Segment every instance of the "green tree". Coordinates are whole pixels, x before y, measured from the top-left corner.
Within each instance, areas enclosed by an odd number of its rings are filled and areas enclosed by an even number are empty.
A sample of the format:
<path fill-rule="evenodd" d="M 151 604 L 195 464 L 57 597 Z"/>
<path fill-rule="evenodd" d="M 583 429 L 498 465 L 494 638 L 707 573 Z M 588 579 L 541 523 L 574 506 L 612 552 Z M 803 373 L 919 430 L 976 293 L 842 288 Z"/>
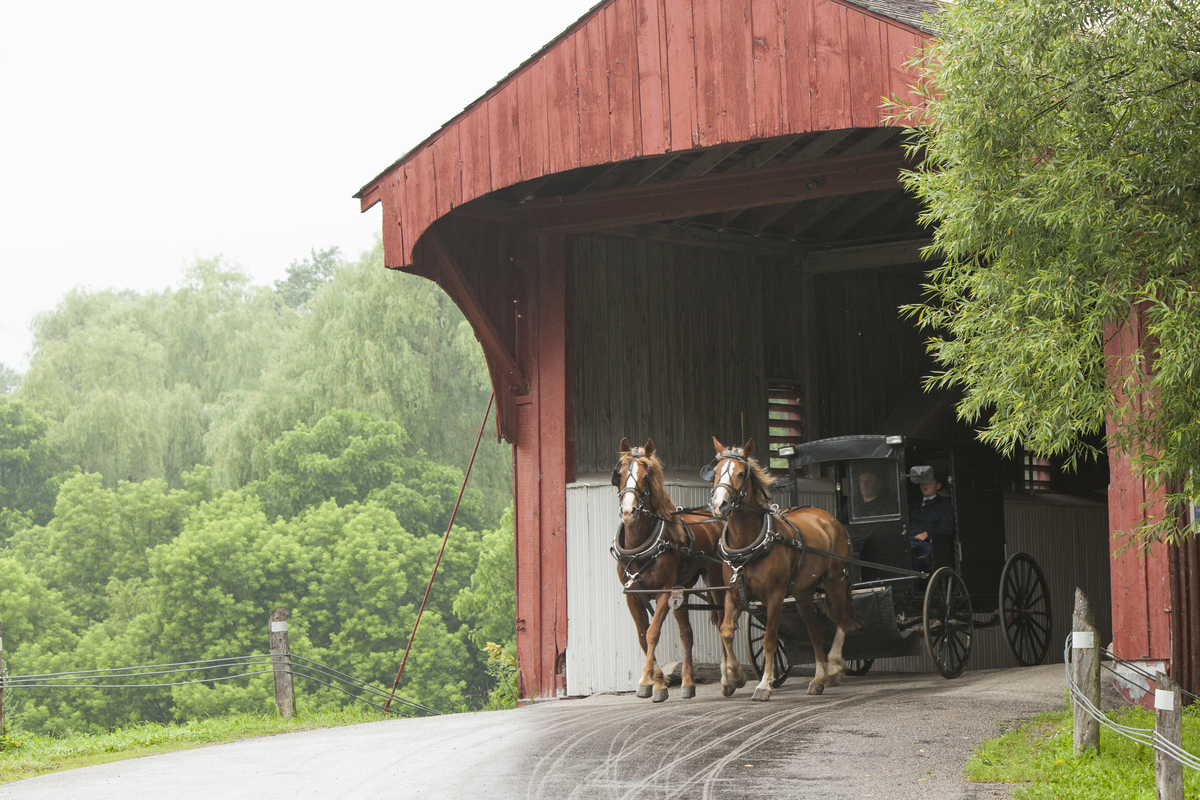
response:
<path fill-rule="evenodd" d="M 298 308 L 306 303 L 313 294 L 323 285 L 331 280 L 340 264 L 339 248 L 334 246 L 318 252 L 315 248 L 310 249 L 311 256 L 300 261 L 293 261 L 287 271 L 287 279 L 275 281 L 275 289 L 285 304 L 292 308 Z"/>
<path fill-rule="evenodd" d="M 22 376 L 14 369 L 1 362 L 0 363 L 0 394 L 9 394 L 16 390 L 20 385 Z"/>
<path fill-rule="evenodd" d="M 501 645 L 510 653 L 515 652 L 515 550 L 513 517 L 511 507 L 503 517 L 500 527 L 483 534 L 478 565 L 471 578 L 470 585 L 459 592 L 453 604 L 453 612 L 471 627 L 469 637 L 476 647 L 483 648 L 490 642 Z"/>
<path fill-rule="evenodd" d="M 111 488 L 119 480 L 165 479 L 173 486 L 182 486 L 184 473 L 207 460 L 203 441 L 209 425 L 209 406 L 224 396 L 256 389 L 266 366 L 274 361 L 284 335 L 296 317 L 267 288 L 251 286 L 245 273 L 217 259 L 198 261 L 185 271 L 180 289 L 142 295 L 131 292 L 73 290 L 51 311 L 38 316 L 34 324 L 34 353 L 18 395 L 54 424 L 48 437 L 67 462 L 77 464 L 86 472 L 99 472 Z"/>
<path fill-rule="evenodd" d="M 344 408 L 402 424 L 414 446 L 439 463 L 466 468 L 491 388 L 481 348 L 455 304 L 431 281 L 383 269 L 381 244 L 357 262 L 345 264 L 309 300 L 279 357 L 263 377 L 261 388 L 233 397 L 217 408 L 207 441 L 218 485 L 231 488 L 266 479 L 269 461 L 266 454 L 280 434 L 302 423 L 311 425 L 331 409 Z M 487 514 L 497 519 L 510 500 L 511 451 L 489 437 L 482 445 L 471 483 L 480 489 Z"/>
<path fill-rule="evenodd" d="M 0 545 L 16 531 L 32 524 L 45 525 L 52 516 L 59 480 L 56 476 L 60 461 L 46 438 L 48 423 L 22 403 L 0 394 Z"/>
<path fill-rule="evenodd" d="M 1200 189 L 1200 6 L 1193 0 L 966 0 L 941 6 L 936 40 L 921 57 L 925 125 L 915 131 L 913 145 L 925 151 L 924 165 L 906 180 L 928 207 L 922 219 L 935 227 L 933 254 L 946 260 L 931 271 L 930 299 L 909 311 L 937 333 L 929 346 L 941 369 L 930 383 L 963 388 L 960 417 L 982 425 L 982 438 L 1010 451 L 1018 441 L 1031 451 L 1075 458 L 1091 455 L 1085 437 L 1104 432 L 1106 416 L 1114 419 L 1118 433 L 1108 446 L 1126 451 L 1146 479 L 1168 488 L 1173 512 L 1200 490 L 1200 327 Z M 1111 379 L 1105 344 L 1134 312 L 1144 315 L 1149 337 Z M 1170 539 L 1180 534 L 1170 513 L 1141 533 Z"/>

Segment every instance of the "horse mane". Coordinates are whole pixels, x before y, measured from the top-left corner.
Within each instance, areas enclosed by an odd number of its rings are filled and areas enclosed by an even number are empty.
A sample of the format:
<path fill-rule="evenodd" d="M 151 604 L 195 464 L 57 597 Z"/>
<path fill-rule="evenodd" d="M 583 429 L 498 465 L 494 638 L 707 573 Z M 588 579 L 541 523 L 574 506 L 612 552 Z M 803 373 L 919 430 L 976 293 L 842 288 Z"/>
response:
<path fill-rule="evenodd" d="M 769 492 L 769 488 L 773 483 L 773 479 L 768 470 L 757 462 L 754 458 L 747 458 L 746 461 L 749 471 L 753 477 L 756 498 L 760 506 L 765 508 L 770 505 L 771 500 Z"/>
<path fill-rule="evenodd" d="M 647 491 L 650 508 L 655 514 L 668 520 L 672 519 L 675 508 L 665 489 L 663 465 L 656 455 L 642 455 L 636 457 L 645 461 L 649 467 L 649 481 Z M 626 466 L 635 458 L 632 453 L 622 453 L 620 459 L 621 465 Z"/>

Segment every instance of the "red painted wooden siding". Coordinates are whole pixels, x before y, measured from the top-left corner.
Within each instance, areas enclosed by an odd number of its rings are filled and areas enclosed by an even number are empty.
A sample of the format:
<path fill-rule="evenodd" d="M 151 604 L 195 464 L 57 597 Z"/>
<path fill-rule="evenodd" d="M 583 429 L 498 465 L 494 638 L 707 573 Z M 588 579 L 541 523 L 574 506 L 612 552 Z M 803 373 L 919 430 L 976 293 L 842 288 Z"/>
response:
<path fill-rule="evenodd" d="M 782 135 L 881 125 L 880 98 L 892 94 L 907 95 L 915 76 L 904 66 L 926 35 L 837 0 L 612 0 L 591 13 L 516 72 L 367 186 L 361 196 L 363 209 L 383 201 L 385 262 L 396 269 L 413 265 L 412 251 L 424 230 L 456 206 L 518 182 L 582 166 Z"/>
<path fill-rule="evenodd" d="M 1168 547 L 1159 543 L 1144 549 L 1129 549 L 1118 555 L 1119 540 L 1112 543 L 1111 596 L 1113 615 L 1114 650 L 1117 656 L 1132 660 L 1169 660 L 1171 655 L 1170 622 L 1172 614 Z M 1152 516 L 1160 518 L 1164 509 L 1162 488 L 1148 484 L 1134 472 L 1127 457 L 1109 447 L 1110 481 L 1108 503 L 1111 531 L 1128 531 Z M 1138 310 L 1108 339 L 1107 352 L 1110 359 L 1109 371 L 1115 386 L 1127 372 L 1129 365 L 1126 359 L 1141 346 L 1145 332 L 1142 312 Z"/>

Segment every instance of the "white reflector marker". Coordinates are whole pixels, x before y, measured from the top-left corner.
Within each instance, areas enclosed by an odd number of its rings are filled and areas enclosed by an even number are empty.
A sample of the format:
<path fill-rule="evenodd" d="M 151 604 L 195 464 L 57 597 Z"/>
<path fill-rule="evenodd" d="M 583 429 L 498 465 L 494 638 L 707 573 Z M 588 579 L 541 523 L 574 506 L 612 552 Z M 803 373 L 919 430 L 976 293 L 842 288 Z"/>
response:
<path fill-rule="evenodd" d="M 288 631 L 288 623 L 285 621 L 270 621 L 270 632 L 274 633 L 279 632 L 284 632 Z"/>
<path fill-rule="evenodd" d="M 1076 631 L 1072 633 L 1072 645 L 1073 649 L 1089 649 L 1094 648 L 1094 632 L 1086 631 Z"/>
<path fill-rule="evenodd" d="M 1155 694 L 1154 709 L 1159 710 L 1171 711 L 1174 710 L 1174 695 L 1173 691 L 1161 689 L 1156 689 Z"/>

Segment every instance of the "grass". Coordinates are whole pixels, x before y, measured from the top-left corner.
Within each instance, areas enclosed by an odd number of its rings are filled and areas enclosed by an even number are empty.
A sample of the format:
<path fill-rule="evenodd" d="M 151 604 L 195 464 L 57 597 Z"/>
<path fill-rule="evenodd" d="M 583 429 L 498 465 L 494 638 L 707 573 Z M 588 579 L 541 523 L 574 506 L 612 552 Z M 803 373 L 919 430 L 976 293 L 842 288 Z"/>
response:
<path fill-rule="evenodd" d="M 964 768 L 968 779 L 975 782 L 1021 783 L 1012 792 L 1013 800 L 1046 800 L 1050 798 L 1077 798 L 1081 800 L 1154 800 L 1154 751 L 1101 726 L 1100 753 L 1090 749 L 1077 759 L 1073 753 L 1071 715 L 1065 710 L 1039 715 L 997 738 L 982 742 Z M 1110 718 L 1124 726 L 1154 728 L 1154 715 L 1138 706 L 1108 713 Z M 1183 748 L 1192 753 L 1200 753 L 1200 713 L 1194 706 L 1185 711 Z M 1200 773 L 1184 767 L 1185 797 L 1200 797 Z"/>
<path fill-rule="evenodd" d="M 121 760 L 235 741 L 241 739 L 319 728 L 341 726 L 385 719 L 383 714 L 370 709 L 347 709 L 342 711 L 314 713 L 288 720 L 272 715 L 247 714 L 190 721 L 181 725 L 146 723 L 118 729 L 102 734 L 70 734 L 59 737 L 46 737 L 10 732 L 0 740 L 0 784 L 53 772 Z"/>

